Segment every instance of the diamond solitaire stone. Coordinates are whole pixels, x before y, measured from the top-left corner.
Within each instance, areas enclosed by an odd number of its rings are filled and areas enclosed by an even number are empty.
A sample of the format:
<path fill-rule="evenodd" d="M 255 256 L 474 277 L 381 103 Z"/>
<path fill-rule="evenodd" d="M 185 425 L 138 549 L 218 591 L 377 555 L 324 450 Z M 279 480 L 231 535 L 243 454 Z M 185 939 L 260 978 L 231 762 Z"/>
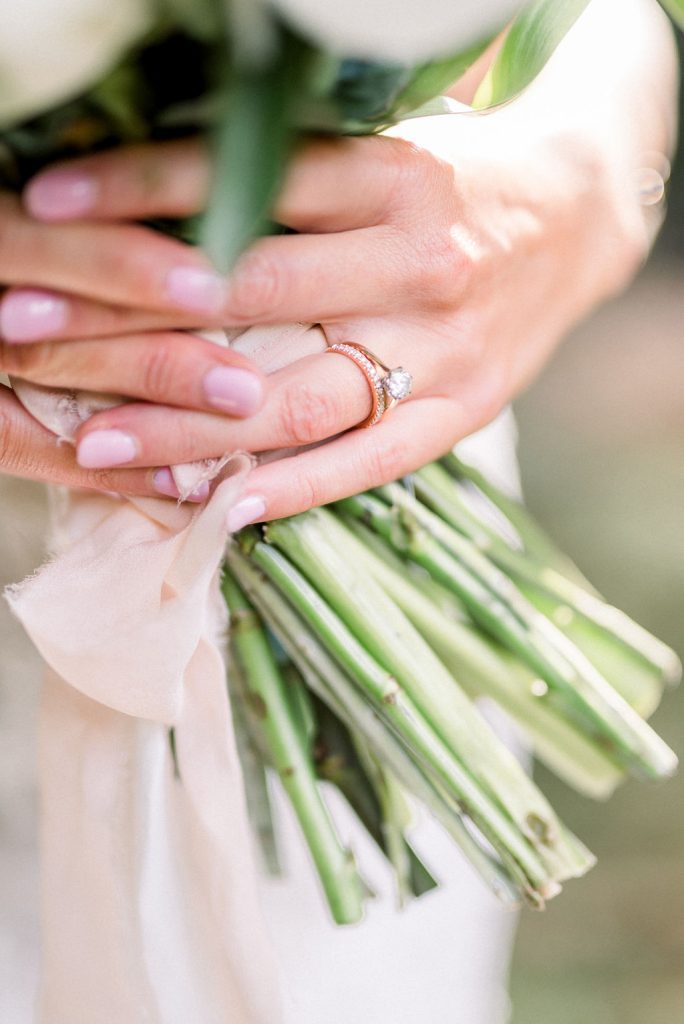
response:
<path fill-rule="evenodd" d="M 412 377 L 410 373 L 401 366 L 390 371 L 384 379 L 383 383 L 386 390 L 390 397 L 396 401 L 400 401 L 406 398 L 410 395 L 412 386 Z"/>
<path fill-rule="evenodd" d="M 357 425 L 362 428 L 368 427 L 380 422 L 383 418 L 396 404 L 409 396 L 412 389 L 412 375 L 402 367 L 391 369 L 384 364 L 368 350 L 356 343 L 339 342 L 329 345 L 328 352 L 341 354 L 351 359 L 361 370 L 371 390 L 371 410 L 366 419 Z"/>

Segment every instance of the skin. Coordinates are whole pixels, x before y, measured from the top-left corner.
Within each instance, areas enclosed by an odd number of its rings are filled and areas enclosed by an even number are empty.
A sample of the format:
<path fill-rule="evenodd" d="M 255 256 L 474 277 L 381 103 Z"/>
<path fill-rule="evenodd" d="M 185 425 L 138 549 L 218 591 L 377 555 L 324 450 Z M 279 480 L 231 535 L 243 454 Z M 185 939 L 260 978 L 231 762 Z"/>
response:
<path fill-rule="evenodd" d="M 435 118 L 409 122 L 388 137 L 307 142 L 298 154 L 273 214 L 299 234 L 258 241 L 227 281 L 214 278 L 201 253 L 130 222 L 149 217 L 191 215 L 202 208 L 211 176 L 207 155 L 196 140 L 110 152 L 42 173 L 20 198 L 0 195 L 0 279 L 8 288 L 0 305 L 0 369 L 38 383 L 120 393 L 134 401 L 92 417 L 80 430 L 76 458 L 27 416 L 7 388 L 0 391 L 0 467 L 18 475 L 134 494 L 155 493 L 154 469 L 241 449 L 255 452 L 328 442 L 305 453 L 259 467 L 250 476 L 242 520 L 286 516 L 407 474 L 492 419 L 536 374 L 562 336 L 596 304 L 625 286 L 647 254 L 653 230 L 631 183 L 643 151 L 669 148 L 676 72 L 670 34 L 649 2 L 626 1 L 623 50 L 607 59 L 608 4 L 598 0 L 526 95 L 486 117 Z M 328 341 L 359 341 L 390 366 L 405 365 L 414 374 L 413 395 L 371 430 L 353 430 L 369 411 L 368 385 L 356 366 L 343 357 L 311 356 L 266 377 L 241 357 L 182 331 L 195 327 L 320 321 Z M 46 338 L 18 339 L 8 329 L 10 303 L 29 286 L 60 301 L 64 322 Z M 209 401 L 203 382 L 217 365 L 254 373 L 249 399 L 226 415 Z M 121 466 L 93 465 L 84 442 L 101 430 L 122 432 L 134 442 L 135 457 Z M 182 304 L 168 284 L 179 267 L 202 272 L 202 295 Z M 68 206 L 76 187 L 82 209 Z M 60 186 L 67 200 L 54 202 Z"/>

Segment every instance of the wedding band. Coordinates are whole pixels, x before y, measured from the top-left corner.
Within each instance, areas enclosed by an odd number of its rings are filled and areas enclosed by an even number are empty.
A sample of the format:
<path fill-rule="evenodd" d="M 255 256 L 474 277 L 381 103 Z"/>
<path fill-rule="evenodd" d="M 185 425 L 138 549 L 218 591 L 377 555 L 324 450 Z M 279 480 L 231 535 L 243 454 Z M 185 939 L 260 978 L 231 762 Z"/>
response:
<path fill-rule="evenodd" d="M 343 355 L 355 362 L 364 375 L 369 385 L 371 396 L 371 410 L 367 418 L 357 425 L 360 429 L 378 424 L 394 406 L 410 395 L 412 387 L 412 375 L 402 367 L 390 368 L 384 364 L 372 353 L 362 345 L 351 342 L 331 344 L 326 351 Z"/>

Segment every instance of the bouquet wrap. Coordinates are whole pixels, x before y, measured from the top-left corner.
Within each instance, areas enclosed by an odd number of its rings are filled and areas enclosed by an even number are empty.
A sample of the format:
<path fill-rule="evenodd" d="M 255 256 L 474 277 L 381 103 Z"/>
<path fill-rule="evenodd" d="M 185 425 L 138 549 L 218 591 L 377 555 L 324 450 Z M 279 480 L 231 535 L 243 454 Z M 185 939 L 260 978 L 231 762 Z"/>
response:
<path fill-rule="evenodd" d="M 40 777 L 42 805 L 44 959 L 40 1019 L 51 1024 L 145 1020 L 152 1022 L 222 1021 L 274 1024 L 279 1019 L 276 976 L 258 905 L 254 856 L 227 697 L 222 642 L 226 613 L 217 582 L 226 541 L 226 515 L 240 494 L 251 463 L 248 456 L 238 455 L 221 468 L 223 478 L 203 509 L 159 499 L 134 499 L 65 491 L 56 493 L 52 561 L 7 594 L 10 605 L 47 663 L 48 673 L 42 715 Z M 268 370 L 324 347 L 322 332 L 297 324 L 286 328 L 251 328 L 233 342 Z M 72 394 L 18 385 L 28 405 L 56 427 L 78 398 Z M 173 728 L 175 752 L 169 744 L 169 727 Z"/>

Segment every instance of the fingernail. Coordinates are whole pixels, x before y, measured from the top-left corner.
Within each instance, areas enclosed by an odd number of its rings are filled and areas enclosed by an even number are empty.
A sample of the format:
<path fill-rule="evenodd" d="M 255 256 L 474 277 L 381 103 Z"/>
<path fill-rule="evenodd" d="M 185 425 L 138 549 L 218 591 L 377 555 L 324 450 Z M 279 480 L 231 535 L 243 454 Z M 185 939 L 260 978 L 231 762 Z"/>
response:
<path fill-rule="evenodd" d="M 0 305 L 0 334 L 9 343 L 21 343 L 37 341 L 56 334 L 66 326 L 68 309 L 67 301 L 48 292 L 35 289 L 23 289 L 8 293 Z"/>
<path fill-rule="evenodd" d="M 220 311 L 225 301 L 225 281 L 214 272 L 194 267 L 177 267 L 169 272 L 166 279 L 166 294 L 173 304 L 182 309 L 197 313 L 213 315 Z"/>
<path fill-rule="evenodd" d="M 180 498 L 180 493 L 171 471 L 169 467 L 164 467 L 155 471 L 152 479 L 154 488 L 161 494 L 167 497 L 178 499 Z M 191 502 L 203 502 L 208 498 L 210 491 L 210 485 L 208 481 L 204 481 L 185 499 Z"/>
<path fill-rule="evenodd" d="M 266 510 L 266 505 L 264 499 L 256 495 L 251 495 L 240 500 L 228 513 L 226 521 L 228 532 L 232 533 L 236 532 L 249 524 L 264 518 Z"/>
<path fill-rule="evenodd" d="M 122 465 L 133 461 L 137 454 L 137 446 L 133 437 L 119 430 L 113 429 L 107 429 L 91 432 L 79 442 L 77 449 L 77 462 L 82 468 L 93 469 L 102 469 Z"/>
<path fill-rule="evenodd" d="M 80 171 L 66 170 L 47 171 L 30 182 L 25 192 L 25 204 L 29 212 L 41 220 L 64 220 L 86 215 L 94 208 L 99 192 L 98 180 Z"/>
<path fill-rule="evenodd" d="M 233 367 L 217 366 L 206 374 L 203 381 L 204 393 L 209 403 L 224 412 L 237 416 L 249 416 L 258 411 L 262 401 L 262 384 L 260 378 L 251 371 Z"/>
<path fill-rule="evenodd" d="M 166 467 L 157 470 L 153 473 L 152 482 L 156 491 L 165 496 L 178 499 L 180 494 L 170 469 Z"/>

